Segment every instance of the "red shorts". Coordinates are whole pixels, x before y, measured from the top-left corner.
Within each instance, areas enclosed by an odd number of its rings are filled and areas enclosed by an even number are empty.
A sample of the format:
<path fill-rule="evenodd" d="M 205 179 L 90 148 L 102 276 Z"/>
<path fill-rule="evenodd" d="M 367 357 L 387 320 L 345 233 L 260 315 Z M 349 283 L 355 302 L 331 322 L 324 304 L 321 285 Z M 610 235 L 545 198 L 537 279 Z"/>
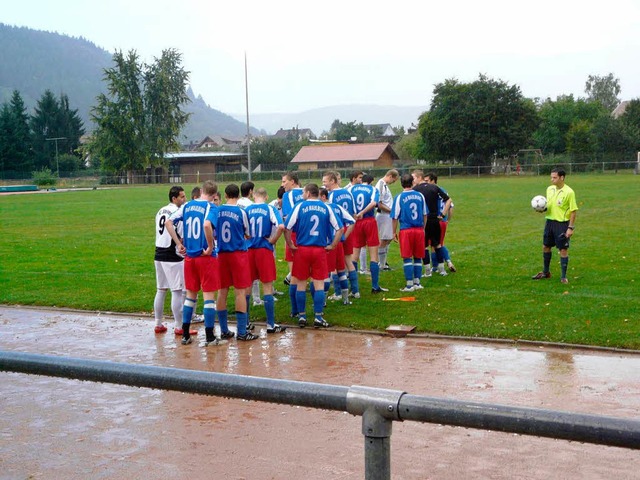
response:
<path fill-rule="evenodd" d="M 442 221 L 440 221 L 440 227 L 441 231 L 440 238 L 440 245 L 444 245 L 444 240 L 447 228 L 448 222 Z M 429 246 L 432 246 L 430 241 L 428 242 Z"/>
<path fill-rule="evenodd" d="M 234 252 L 223 252 L 219 253 L 218 261 L 220 276 L 220 288 L 228 288 L 232 286 L 238 289 L 242 289 L 250 287 L 252 283 L 249 262 L 249 255 L 247 251 L 236 251 Z"/>
<path fill-rule="evenodd" d="M 399 235 L 399 241 L 401 257 L 404 259 L 409 258 L 421 258 L 424 256 L 425 244 L 425 236 L 424 229 L 420 227 L 412 228 L 400 230 Z"/>
<path fill-rule="evenodd" d="M 327 264 L 327 259 L 326 250 L 322 247 L 298 246 L 292 268 L 292 275 L 300 280 L 306 280 L 310 277 L 315 280 L 325 280 L 329 274 Z"/>
<path fill-rule="evenodd" d="M 357 221 L 351 237 L 354 237 L 353 242 L 353 246 L 356 248 L 361 248 L 365 246 L 375 247 L 380 245 L 377 223 L 375 217 L 367 217 Z"/>
<path fill-rule="evenodd" d="M 197 292 L 201 290 L 204 292 L 214 292 L 220 289 L 220 284 L 218 260 L 216 257 L 208 256 L 190 257 L 186 256 L 184 263 L 184 269 L 185 287 L 187 290 Z"/>
<path fill-rule="evenodd" d="M 327 252 L 327 267 L 329 272 L 336 271 L 342 271 L 346 269 L 343 246 L 340 241 L 335 248 Z"/>
<path fill-rule="evenodd" d="M 294 256 L 294 252 L 290 250 L 287 243 L 285 241 L 285 261 L 289 262 L 293 262 Z M 291 234 L 291 239 L 294 245 L 297 245 L 296 240 L 296 233 L 292 231 Z"/>
<path fill-rule="evenodd" d="M 252 248 L 248 250 L 249 257 L 251 281 L 259 280 L 263 283 L 269 283 L 276 280 L 276 268 L 275 259 L 272 251 L 266 248 Z"/>
<path fill-rule="evenodd" d="M 344 255 L 352 255 L 353 253 L 353 241 L 354 237 L 353 232 L 342 242 L 341 243 L 343 247 Z"/>

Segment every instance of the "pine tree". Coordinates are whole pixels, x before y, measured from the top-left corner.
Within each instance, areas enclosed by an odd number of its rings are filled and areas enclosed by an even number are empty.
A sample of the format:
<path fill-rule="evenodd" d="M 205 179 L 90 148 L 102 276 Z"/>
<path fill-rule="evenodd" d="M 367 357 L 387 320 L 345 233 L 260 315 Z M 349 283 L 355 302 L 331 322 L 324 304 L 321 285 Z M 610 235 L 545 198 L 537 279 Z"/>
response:
<path fill-rule="evenodd" d="M 30 151 L 31 146 L 28 119 L 23 99 L 18 91 L 14 89 L 10 102 L 3 104 L 0 114 L 0 170 L 12 176 L 23 176 L 33 170 L 33 164 Z"/>

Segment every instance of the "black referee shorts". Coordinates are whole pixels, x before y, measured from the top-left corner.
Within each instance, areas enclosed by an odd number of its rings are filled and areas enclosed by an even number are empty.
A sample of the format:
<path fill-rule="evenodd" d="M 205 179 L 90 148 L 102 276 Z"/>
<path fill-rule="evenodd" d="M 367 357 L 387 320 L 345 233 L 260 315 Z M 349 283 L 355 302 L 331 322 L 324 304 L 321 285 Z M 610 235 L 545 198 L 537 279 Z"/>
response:
<path fill-rule="evenodd" d="M 555 246 L 556 248 L 560 250 L 569 248 L 569 239 L 565 235 L 569 223 L 568 221 L 560 222 L 553 220 L 546 220 L 543 238 L 543 245 L 550 248 Z"/>

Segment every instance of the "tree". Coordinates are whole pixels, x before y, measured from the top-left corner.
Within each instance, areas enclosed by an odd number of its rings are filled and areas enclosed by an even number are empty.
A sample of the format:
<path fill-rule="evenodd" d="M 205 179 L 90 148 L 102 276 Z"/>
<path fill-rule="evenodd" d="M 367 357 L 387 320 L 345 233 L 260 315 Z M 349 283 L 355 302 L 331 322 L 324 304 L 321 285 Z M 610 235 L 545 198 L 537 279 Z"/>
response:
<path fill-rule="evenodd" d="M 473 157 L 469 164 L 480 165 L 489 163 L 494 155 L 503 156 L 511 155 L 529 144 L 532 135 L 538 125 L 538 117 L 533 101 L 524 98 L 518 87 L 480 75 L 477 81 L 466 84 L 460 83 L 454 79 L 449 79 L 435 86 L 434 94 L 429 111 L 420 117 L 418 129 L 423 139 L 427 155 L 436 158 L 449 158 L 465 161 Z"/>
<path fill-rule="evenodd" d="M 65 136 L 62 128 L 59 122 L 59 117 L 60 107 L 58 101 L 50 90 L 46 90 L 42 96 L 38 101 L 33 114 L 30 119 L 30 126 L 32 134 L 32 144 L 34 164 L 35 169 L 39 170 L 43 168 L 48 168 L 53 171 L 56 171 L 55 147 L 47 138 L 60 138 Z"/>
<path fill-rule="evenodd" d="M 589 75 L 585 85 L 585 91 L 588 100 L 599 102 L 608 112 L 612 112 L 620 102 L 618 95 L 620 94 L 621 90 L 619 79 L 614 77 L 613 73 L 610 73 L 606 76 Z"/>
<path fill-rule="evenodd" d="M 252 165 L 261 165 L 263 170 L 285 170 L 291 167 L 290 162 L 302 147 L 310 144 L 309 139 L 298 139 L 291 135 L 285 139 L 269 137 L 265 138 L 257 138 L 252 141 L 251 146 Z"/>
<path fill-rule="evenodd" d="M 189 101 L 187 90 L 188 73 L 181 66 L 181 55 L 172 49 L 168 49 L 151 65 L 143 64 L 133 49 L 125 56 L 120 50 L 114 54 L 114 67 L 105 69 L 105 79 L 107 83 L 107 94 L 98 95 L 96 106 L 92 110 L 92 117 L 97 127 L 86 149 L 97 159 L 105 170 L 115 172 L 128 172 L 129 182 L 133 182 L 133 172 L 164 163 L 165 154 L 179 145 L 177 140 L 181 129 L 187 122 L 188 116 L 181 107 Z"/>
<path fill-rule="evenodd" d="M 62 134 L 61 136 L 66 138 L 64 146 L 60 151 L 70 155 L 79 156 L 79 149 L 82 135 L 84 135 L 85 130 L 77 109 L 71 109 L 68 96 L 61 93 L 59 101 L 59 127 Z"/>
<path fill-rule="evenodd" d="M 335 119 L 331 126 L 329 138 L 339 141 L 348 141 L 355 137 L 357 143 L 362 143 L 369 137 L 369 133 L 363 123 L 356 124 L 355 121 L 344 123 L 337 119 Z"/>
<path fill-rule="evenodd" d="M 546 99 L 539 107 L 540 125 L 533 135 L 534 146 L 541 149 L 546 154 L 561 154 L 567 152 L 567 135 L 572 125 L 580 121 L 592 123 L 599 117 L 608 113 L 599 102 L 587 101 L 583 99 L 576 100 L 572 95 L 564 96 L 558 96 L 556 100 Z"/>
<path fill-rule="evenodd" d="M 3 104 L 0 114 L 0 171 L 29 172 L 33 171 L 33 164 L 30 151 L 31 147 L 31 141 L 28 121 L 29 119 L 23 99 L 18 91 L 14 90 L 11 98 L 8 103 Z"/>

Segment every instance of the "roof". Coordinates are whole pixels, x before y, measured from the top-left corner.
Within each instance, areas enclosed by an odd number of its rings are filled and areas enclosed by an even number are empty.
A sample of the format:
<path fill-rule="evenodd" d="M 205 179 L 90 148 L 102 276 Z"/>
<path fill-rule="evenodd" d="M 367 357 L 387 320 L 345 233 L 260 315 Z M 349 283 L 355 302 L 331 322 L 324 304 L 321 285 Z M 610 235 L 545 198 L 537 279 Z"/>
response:
<path fill-rule="evenodd" d="M 616 119 L 623 115 L 624 115 L 625 112 L 628 105 L 629 105 L 630 101 L 622 101 L 613 111 L 611 115 Z"/>
<path fill-rule="evenodd" d="M 291 135 L 299 138 L 302 137 L 315 137 L 315 135 L 310 128 L 300 128 L 284 129 L 280 128 L 272 137 L 279 138 L 286 138 Z"/>
<path fill-rule="evenodd" d="M 246 154 L 241 153 L 237 153 L 223 152 L 218 151 L 216 152 L 179 152 L 167 153 L 164 158 L 171 159 L 178 159 L 209 158 L 238 157 L 246 157 Z"/>
<path fill-rule="evenodd" d="M 361 161 L 365 160 L 374 161 L 378 160 L 387 149 L 395 160 L 399 157 L 387 142 L 383 143 L 342 144 L 332 144 L 304 146 L 293 159 L 291 163 L 332 162 L 344 162 Z"/>

